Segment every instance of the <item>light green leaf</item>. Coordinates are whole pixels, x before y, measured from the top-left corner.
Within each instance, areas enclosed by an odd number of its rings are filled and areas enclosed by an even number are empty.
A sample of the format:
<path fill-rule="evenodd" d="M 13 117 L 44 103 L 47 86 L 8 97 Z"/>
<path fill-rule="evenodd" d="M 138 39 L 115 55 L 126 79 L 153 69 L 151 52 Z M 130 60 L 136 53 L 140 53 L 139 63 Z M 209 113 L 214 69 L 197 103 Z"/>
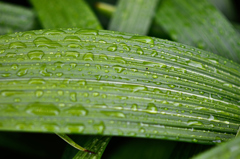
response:
<path fill-rule="evenodd" d="M 110 23 L 109 30 L 123 31 L 124 32 L 141 34 L 142 35 L 146 35 L 148 31 L 153 17 L 155 12 L 155 10 L 158 0 L 151 0 L 147 1 L 141 0 L 119 0 L 118 2 L 116 11 L 113 15 Z"/>
<path fill-rule="evenodd" d="M 48 28 L 46 29 L 53 28 L 51 29 L 58 28 L 79 27 L 87 28 L 100 29 L 101 29 L 101 25 L 100 24 L 86 2 L 83 0 L 60 0 L 62 1 L 56 0 L 30 0 L 34 7 L 44 28 Z"/>
<path fill-rule="evenodd" d="M 230 59 L 237 62 L 240 62 L 240 40 L 238 35 L 230 23 L 226 19 L 209 1 L 205 0 L 191 0 L 193 1 L 185 0 L 163 0 L 157 12 L 156 17 L 157 21 L 171 37 L 172 39 L 176 41 L 194 46 L 202 49 L 210 51 L 222 56 Z"/>
<path fill-rule="evenodd" d="M 23 7 L 10 4 L 4 2 L 0 2 L 0 35 L 4 34 L 11 33 L 19 31 L 24 31 L 36 29 L 38 24 L 36 17 L 33 11 L 30 9 Z"/>

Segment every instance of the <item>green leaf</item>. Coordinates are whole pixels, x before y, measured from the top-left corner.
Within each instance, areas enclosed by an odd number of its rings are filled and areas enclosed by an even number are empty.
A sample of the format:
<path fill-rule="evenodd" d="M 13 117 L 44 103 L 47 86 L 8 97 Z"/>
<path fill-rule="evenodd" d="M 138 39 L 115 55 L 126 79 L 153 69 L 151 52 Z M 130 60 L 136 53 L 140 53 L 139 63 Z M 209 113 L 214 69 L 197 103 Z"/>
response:
<path fill-rule="evenodd" d="M 213 148 L 210 150 L 195 157 L 193 158 L 196 159 L 239 159 L 240 157 L 240 137 L 238 137 L 228 142 L 222 144 L 218 146 Z"/>
<path fill-rule="evenodd" d="M 80 151 L 75 155 L 73 159 L 100 159 L 105 149 L 108 144 L 109 140 L 110 142 L 111 137 L 105 136 L 91 136 L 91 138 L 89 138 L 87 143 L 84 146 L 85 148 L 93 150 L 96 154 L 87 152 Z"/>
<path fill-rule="evenodd" d="M 62 159 L 77 158 L 88 158 L 101 158 L 102 154 L 103 153 L 111 138 L 111 137 L 104 136 L 84 135 L 71 135 L 71 138 L 77 143 L 81 143 L 79 144 L 84 145 L 84 147 L 93 151 L 97 153 L 94 154 L 94 153 L 81 152 L 80 150 L 79 152 L 75 149 L 74 149 L 69 145 L 67 146 L 63 155 Z"/>
<path fill-rule="evenodd" d="M 57 133 L 56 132 L 57 135 L 69 144 L 75 148 L 81 151 L 93 153 L 93 152 L 82 147 L 75 142 L 69 137 L 65 134 Z"/>
<path fill-rule="evenodd" d="M 23 7 L 10 4 L 2 2 L 0 2 L 0 35 L 4 34 L 11 33 L 19 31 L 24 31 L 36 29 L 38 24 L 36 17 L 33 11 L 30 9 Z"/>
<path fill-rule="evenodd" d="M 239 100 L 240 94 L 239 86 L 240 82 L 239 72 L 240 66 L 236 63 L 208 52 L 185 45 L 156 38 L 118 32 L 80 29 L 57 29 L 53 30 L 43 30 L 11 34 L 0 37 L 0 66 L 0 104 L 1 108 L 0 115 L 0 130 L 64 133 L 94 134 L 157 138 L 173 140 L 214 144 L 220 142 L 229 140 L 234 137 L 238 130 L 240 118 Z"/>
<path fill-rule="evenodd" d="M 110 23 L 109 30 L 124 31 L 124 32 L 135 33 L 143 35 L 146 35 L 149 29 L 153 15 L 154 15 L 156 5 L 157 5 L 158 0 L 145 1 L 143 0 L 119 0 L 116 11 L 113 15 Z"/>
<path fill-rule="evenodd" d="M 213 52 L 217 54 L 228 58 L 236 62 L 240 62 L 240 55 L 239 51 L 240 45 L 240 40 L 238 35 L 230 23 L 219 12 L 211 3 L 206 0 L 194 0 L 190 1 L 186 0 L 178 1 L 180 0 L 163 0 L 159 8 L 156 15 L 156 19 L 159 24 L 165 29 L 172 39 L 176 41 L 194 46 L 199 48 Z"/>
<path fill-rule="evenodd" d="M 59 1 L 57 0 L 40 0 L 42 1 L 36 0 L 30 0 L 34 7 L 44 28 L 60 28 L 77 27 L 90 28 L 97 29 L 101 29 L 101 26 L 94 14 L 84 0 L 70 0 L 72 1 L 64 0 Z"/>

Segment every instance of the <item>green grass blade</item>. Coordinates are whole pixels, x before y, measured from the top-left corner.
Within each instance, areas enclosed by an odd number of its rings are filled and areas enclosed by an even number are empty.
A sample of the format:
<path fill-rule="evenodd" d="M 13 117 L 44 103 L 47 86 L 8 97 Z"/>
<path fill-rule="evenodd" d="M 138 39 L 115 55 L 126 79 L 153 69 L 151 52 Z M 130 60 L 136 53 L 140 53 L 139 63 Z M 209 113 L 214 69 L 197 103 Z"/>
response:
<path fill-rule="evenodd" d="M 113 15 L 110 24 L 109 29 L 111 30 L 122 31 L 131 33 L 135 33 L 143 35 L 146 35 L 149 29 L 151 22 L 152 19 L 154 15 L 156 5 L 157 5 L 158 0 L 151 0 L 147 1 L 141 0 L 120 0 L 117 6 L 116 12 Z"/>
<path fill-rule="evenodd" d="M 80 151 L 75 155 L 73 159 L 100 159 L 105 149 L 108 144 L 109 140 L 110 142 L 111 137 L 105 136 L 90 136 L 90 138 L 89 138 L 87 143 L 85 144 L 84 145 L 85 148 L 93 150 L 95 153 L 96 154 L 92 153 L 91 153 Z"/>
<path fill-rule="evenodd" d="M 239 159 L 240 157 L 240 137 L 238 137 L 228 142 L 222 144 L 218 146 L 195 157 L 192 159 Z"/>
<path fill-rule="evenodd" d="M 0 130 L 65 133 L 93 134 L 159 138 L 173 140 L 214 144 L 234 138 L 239 126 L 240 116 L 239 102 L 240 92 L 240 78 L 239 74 L 240 66 L 236 63 L 208 52 L 190 46 L 155 38 L 118 32 L 109 31 L 78 29 L 61 29 L 57 30 L 43 30 L 11 34 L 0 37 L 0 66 L 0 109 Z"/>
<path fill-rule="evenodd" d="M 95 153 L 82 147 L 75 142 L 69 137 L 65 134 L 60 133 L 56 133 L 57 135 L 69 144 L 75 148 L 81 151 L 93 153 Z"/>
<path fill-rule="evenodd" d="M 97 154 L 84 152 L 82 154 L 80 150 L 78 154 L 78 152 L 77 149 L 73 149 L 70 145 L 67 146 L 62 157 L 62 159 L 67 159 L 76 157 L 81 158 L 79 157 L 87 158 L 85 157 L 92 158 L 100 158 L 105 149 L 109 142 L 111 137 L 104 136 L 88 135 L 71 135 L 71 138 L 77 143 L 82 143 L 80 144 L 85 146 L 84 147 L 94 151 Z"/>
<path fill-rule="evenodd" d="M 70 0 L 72 1 L 64 0 L 59 1 L 57 0 L 40 0 L 42 1 L 36 0 L 30 0 L 30 1 L 33 5 L 35 9 L 44 28 L 60 28 L 77 27 L 90 28 L 97 29 L 101 29 L 101 25 L 100 24 L 86 2 L 83 0 Z"/>
<path fill-rule="evenodd" d="M 19 31 L 24 31 L 36 29 L 37 27 L 38 21 L 37 23 L 36 17 L 33 11 L 30 9 L 23 7 L 10 4 L 4 2 L 0 2 L 0 35 L 4 34 L 11 33 Z"/>
<path fill-rule="evenodd" d="M 202 1 L 195 0 L 191 1 L 185 0 L 180 1 L 176 0 L 164 0 L 159 7 L 156 15 L 156 19 L 159 24 L 166 30 L 173 40 L 187 44 L 206 50 L 213 52 L 217 54 L 228 58 L 236 62 L 240 62 L 240 55 L 239 51 L 240 45 L 240 40 L 238 35 L 232 26 L 224 17 L 211 3 L 206 0 L 200 0 Z"/>

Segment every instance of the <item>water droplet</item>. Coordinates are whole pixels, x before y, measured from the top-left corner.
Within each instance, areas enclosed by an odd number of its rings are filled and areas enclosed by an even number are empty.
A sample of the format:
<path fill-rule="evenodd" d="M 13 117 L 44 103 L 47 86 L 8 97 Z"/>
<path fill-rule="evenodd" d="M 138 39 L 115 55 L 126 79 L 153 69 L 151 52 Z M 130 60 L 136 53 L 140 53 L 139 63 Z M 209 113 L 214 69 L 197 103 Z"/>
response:
<path fill-rule="evenodd" d="M 65 54 L 65 56 L 69 57 L 73 57 L 76 58 L 80 56 L 80 53 L 76 51 L 66 51 Z"/>
<path fill-rule="evenodd" d="M 49 39 L 44 37 L 39 37 L 37 38 L 33 41 L 37 48 L 38 47 L 45 47 L 52 48 L 61 47 L 61 45 L 60 44 Z"/>
<path fill-rule="evenodd" d="M 145 133 L 146 130 L 144 128 L 140 128 L 139 131 L 141 133 Z"/>
<path fill-rule="evenodd" d="M 60 30 L 56 30 L 50 29 L 52 30 L 47 30 L 43 32 L 43 34 L 48 35 L 60 35 L 66 33 L 64 31 Z"/>
<path fill-rule="evenodd" d="M 222 85 L 228 87 L 233 88 L 233 85 L 229 83 L 225 83 Z"/>
<path fill-rule="evenodd" d="M 140 48 L 138 48 L 136 52 L 141 55 L 145 54 L 144 53 L 142 49 Z"/>
<path fill-rule="evenodd" d="M 53 64 L 57 67 L 55 68 L 62 68 L 64 65 L 64 63 L 59 61 L 57 62 L 56 62 Z"/>
<path fill-rule="evenodd" d="M 19 67 L 18 66 L 17 64 L 12 64 L 11 69 L 15 70 Z"/>
<path fill-rule="evenodd" d="M 77 94 L 75 92 L 71 92 L 73 93 L 70 93 L 70 100 L 74 102 L 78 101 L 77 100 Z"/>
<path fill-rule="evenodd" d="M 113 46 L 109 46 L 107 49 L 108 51 L 112 51 L 113 52 L 117 50 L 117 46 L 115 45 L 111 45 Z"/>
<path fill-rule="evenodd" d="M 52 76 L 52 73 L 47 71 L 46 64 L 43 64 L 40 69 L 39 74 L 41 74 L 43 76 L 47 77 Z"/>
<path fill-rule="evenodd" d="M 44 79 L 36 78 L 32 78 L 34 79 L 30 79 L 28 83 L 31 84 L 45 84 L 45 80 Z"/>
<path fill-rule="evenodd" d="M 197 67 L 203 69 L 204 69 L 204 67 L 202 63 L 190 60 L 191 61 L 187 61 L 187 64 L 190 66 Z"/>
<path fill-rule="evenodd" d="M 120 73 L 124 71 L 126 69 L 121 66 L 119 65 L 114 65 L 113 68 L 117 73 Z"/>
<path fill-rule="evenodd" d="M 171 88 L 175 88 L 176 86 L 171 84 L 167 85 Z"/>
<path fill-rule="evenodd" d="M 40 50 L 36 50 L 28 52 L 28 54 L 27 54 L 30 59 L 33 60 L 41 60 L 44 55 L 44 52 Z"/>
<path fill-rule="evenodd" d="M 133 104 L 131 108 L 132 111 L 138 111 L 138 105 L 137 104 Z"/>
<path fill-rule="evenodd" d="M 105 126 L 103 122 L 102 121 L 98 124 L 94 124 L 93 126 L 95 130 L 96 130 L 98 134 L 103 134 L 104 130 L 105 130 Z"/>
<path fill-rule="evenodd" d="M 73 105 L 75 106 L 71 106 L 71 107 L 64 110 L 64 113 L 68 115 L 79 116 L 86 116 L 88 114 L 88 110 L 86 110 L 83 106 L 79 105 Z"/>
<path fill-rule="evenodd" d="M 120 63 L 125 64 L 126 64 L 127 61 L 122 58 L 123 57 L 118 56 L 113 58 L 115 59 L 113 60 L 115 60 Z"/>
<path fill-rule="evenodd" d="M 75 34 L 88 35 L 98 35 L 98 30 L 90 29 L 82 29 L 80 30 L 75 32 Z"/>
<path fill-rule="evenodd" d="M 10 90 L 5 90 L 7 91 L 3 91 L 2 90 L 1 95 L 6 97 L 16 95 L 22 94 L 25 92 L 23 91 L 18 91 L 14 90 L 16 91 Z"/>
<path fill-rule="evenodd" d="M 129 39 L 134 40 L 145 43 L 150 44 L 154 44 L 154 40 L 150 37 L 146 36 L 133 36 Z"/>
<path fill-rule="evenodd" d="M 103 60 L 108 60 L 108 59 L 107 55 L 103 54 L 101 54 L 100 53 L 99 58 Z"/>
<path fill-rule="evenodd" d="M 78 44 L 68 44 L 67 47 L 72 48 L 82 48 L 82 46 Z"/>
<path fill-rule="evenodd" d="M 39 98 L 39 97 L 43 96 L 44 92 L 42 90 L 39 90 L 35 91 L 35 96 Z"/>
<path fill-rule="evenodd" d="M 107 116 L 113 117 L 124 118 L 125 118 L 125 114 L 121 112 L 115 111 L 101 111 L 101 113 Z"/>
<path fill-rule="evenodd" d="M 26 48 L 27 47 L 24 43 L 20 42 L 12 42 L 14 43 L 10 43 L 9 48 L 10 49 L 22 48 Z"/>
<path fill-rule="evenodd" d="M 156 108 L 155 104 L 151 103 L 149 103 L 146 110 L 145 111 L 145 112 L 153 114 L 156 114 L 158 111 L 157 106 Z"/>
<path fill-rule="evenodd" d="M 195 120 L 188 120 L 187 123 L 188 126 L 193 126 L 194 125 L 199 126 L 203 125 L 203 123 L 199 121 Z"/>
<path fill-rule="evenodd" d="M 21 77 L 22 76 L 26 75 L 28 73 L 28 69 L 26 68 L 21 68 L 23 69 L 19 69 L 18 73 L 17 71 L 17 76 Z"/>
<path fill-rule="evenodd" d="M 8 58 L 12 58 L 16 56 L 16 53 L 7 53 L 6 56 Z"/>
<path fill-rule="evenodd" d="M 152 79 L 153 78 L 155 79 L 159 77 L 156 75 L 152 75 Z"/>
<path fill-rule="evenodd" d="M 75 36 L 66 36 L 64 39 L 64 41 L 69 42 L 80 42 L 81 40 L 79 37 Z"/>
<path fill-rule="evenodd" d="M 94 55 L 91 53 L 86 53 L 85 55 L 84 53 L 83 60 L 86 61 L 93 61 L 94 59 Z"/>
<path fill-rule="evenodd" d="M 73 133 L 82 133 L 84 131 L 85 127 L 83 124 L 67 124 L 67 127 L 65 128 L 69 129 L 67 130 Z"/>
<path fill-rule="evenodd" d="M 55 105 L 51 103 L 47 104 L 48 103 L 44 103 L 34 102 L 36 103 L 32 103 L 28 105 L 25 111 L 30 114 L 39 115 L 44 115 L 51 116 L 58 115 L 60 111 Z"/>

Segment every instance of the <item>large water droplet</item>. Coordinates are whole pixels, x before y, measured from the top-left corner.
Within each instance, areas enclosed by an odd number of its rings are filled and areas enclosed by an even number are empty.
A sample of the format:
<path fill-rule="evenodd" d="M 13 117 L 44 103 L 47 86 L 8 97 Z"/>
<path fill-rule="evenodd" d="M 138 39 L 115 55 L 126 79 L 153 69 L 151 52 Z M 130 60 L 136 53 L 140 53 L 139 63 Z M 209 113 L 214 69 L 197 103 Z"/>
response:
<path fill-rule="evenodd" d="M 81 40 L 79 37 L 75 36 L 66 36 L 64 39 L 64 41 L 69 42 L 80 42 Z"/>
<path fill-rule="evenodd" d="M 90 29 L 82 29 L 80 30 L 75 32 L 75 34 L 88 35 L 98 35 L 98 30 Z"/>
<path fill-rule="evenodd" d="M 37 103 L 33 103 L 29 104 L 25 110 L 27 113 L 37 115 L 44 115 L 51 116 L 58 115 L 60 111 L 54 104 L 50 103 L 49 104 L 36 102 Z"/>
<path fill-rule="evenodd" d="M 113 117 L 124 118 L 125 118 L 125 114 L 121 112 L 115 111 L 101 111 L 101 113 L 107 116 Z"/>
<path fill-rule="evenodd" d="M 41 60 L 44 55 L 44 52 L 40 50 L 36 50 L 28 52 L 28 54 L 27 54 L 30 59 L 33 60 Z"/>
<path fill-rule="evenodd" d="M 119 65 L 114 65 L 113 68 L 117 73 L 120 73 L 124 71 L 125 69 L 125 68 Z"/>
<path fill-rule="evenodd" d="M 156 108 L 155 104 L 151 103 L 149 103 L 146 110 L 145 111 L 145 112 L 153 114 L 156 114 L 158 111 L 157 106 Z"/>
<path fill-rule="evenodd" d="M 65 56 L 69 57 L 73 57 L 76 58 L 80 56 L 80 53 L 76 51 L 66 51 L 65 54 Z"/>
<path fill-rule="evenodd" d="M 107 49 L 108 51 L 112 51 L 113 52 L 117 50 L 117 46 L 115 45 L 111 45 L 113 46 L 109 46 Z"/>
<path fill-rule="evenodd" d="M 91 53 L 86 53 L 85 55 L 84 53 L 83 60 L 88 61 L 93 61 L 94 59 L 94 55 Z"/>
<path fill-rule="evenodd" d="M 100 123 L 96 124 L 93 125 L 94 129 L 96 130 L 98 134 L 103 134 L 103 133 L 105 129 L 105 124 L 101 121 Z"/>
<path fill-rule="evenodd" d="M 70 93 L 70 100 L 74 102 L 78 101 L 77 100 L 77 94 L 75 92 L 71 92 L 73 93 Z"/>
<path fill-rule="evenodd" d="M 150 37 L 146 36 L 133 36 L 129 39 L 134 40 L 145 43 L 150 44 L 154 44 L 154 40 Z"/>
<path fill-rule="evenodd" d="M 26 75 L 28 73 L 28 69 L 26 68 L 21 68 L 23 69 L 19 69 L 18 73 L 17 71 L 17 76 L 21 77 L 22 76 Z"/>
<path fill-rule="evenodd" d="M 10 49 L 22 48 L 26 48 L 27 47 L 24 43 L 20 42 L 12 42 L 14 43 L 10 43 L 9 48 Z"/>
<path fill-rule="evenodd" d="M 194 125 L 199 126 L 203 125 L 203 123 L 199 121 L 195 120 L 188 120 L 187 123 L 188 126 L 193 126 Z"/>
<path fill-rule="evenodd" d="M 88 110 L 86 110 L 83 106 L 79 105 L 74 105 L 76 106 L 73 106 L 64 110 L 64 114 L 76 116 L 86 116 L 88 114 Z"/>

